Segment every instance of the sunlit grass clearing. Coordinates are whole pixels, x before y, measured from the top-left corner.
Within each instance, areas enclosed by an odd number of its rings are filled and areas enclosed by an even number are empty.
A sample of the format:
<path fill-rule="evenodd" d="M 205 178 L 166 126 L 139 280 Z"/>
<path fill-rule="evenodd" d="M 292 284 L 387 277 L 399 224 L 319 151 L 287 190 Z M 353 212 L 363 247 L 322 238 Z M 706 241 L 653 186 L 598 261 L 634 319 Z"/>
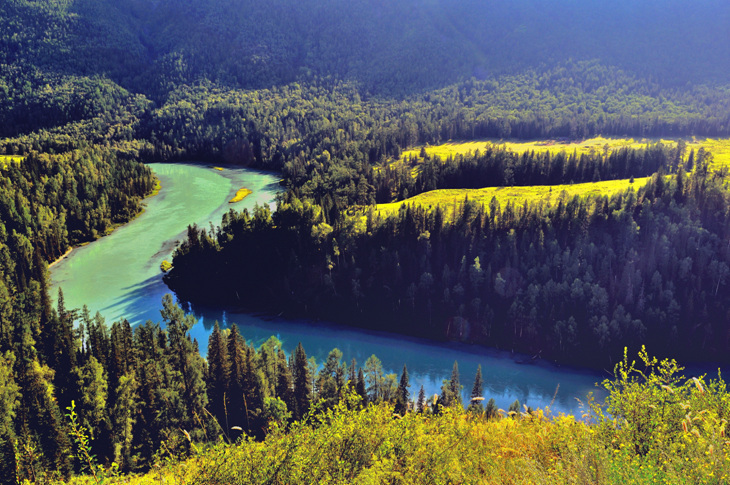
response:
<path fill-rule="evenodd" d="M 678 140 L 673 139 L 625 138 L 612 138 L 596 137 L 580 141 L 543 140 L 523 141 L 508 141 L 493 139 L 487 139 L 472 141 L 452 141 L 439 145 L 425 146 L 426 153 L 430 156 L 437 156 L 443 159 L 459 154 L 473 153 L 477 150 L 484 151 L 488 145 L 507 149 L 520 154 L 528 151 L 543 152 L 548 151 L 553 154 L 564 152 L 571 154 L 575 151 L 579 154 L 602 153 L 607 145 L 609 151 L 624 148 L 639 149 L 658 142 L 675 147 Z M 712 153 L 714 158 L 713 168 L 718 168 L 730 165 L 730 139 L 693 138 L 687 141 L 687 156 L 692 149 L 696 152 L 703 147 Z M 411 157 L 419 157 L 423 147 L 419 146 L 402 152 L 402 160 Z"/>
<path fill-rule="evenodd" d="M 567 185 L 538 186 L 491 187 L 476 189 L 445 189 L 429 191 L 399 202 L 377 205 L 377 209 L 382 217 L 395 213 L 405 204 L 417 205 L 429 209 L 435 209 L 440 204 L 448 217 L 453 211 L 454 205 L 460 208 L 467 196 L 469 200 L 488 206 L 494 196 L 503 210 L 510 201 L 516 207 L 520 207 L 525 203 L 548 202 L 552 205 L 556 203 L 563 192 L 569 199 L 577 195 L 581 197 L 601 195 L 610 195 L 626 191 L 630 186 L 636 190 L 647 183 L 650 177 L 634 179 L 633 185 L 628 179 Z"/>

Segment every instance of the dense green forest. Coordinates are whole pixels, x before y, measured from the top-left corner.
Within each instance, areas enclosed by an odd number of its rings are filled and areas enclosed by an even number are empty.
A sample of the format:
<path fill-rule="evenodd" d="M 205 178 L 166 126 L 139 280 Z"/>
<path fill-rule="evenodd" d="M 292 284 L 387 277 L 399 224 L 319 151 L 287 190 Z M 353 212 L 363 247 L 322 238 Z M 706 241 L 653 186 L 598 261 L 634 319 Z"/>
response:
<path fill-rule="evenodd" d="M 0 458 L 0 482 L 45 481 L 83 471 L 103 475 L 113 461 L 123 471 L 141 470 L 195 452 L 196 444 L 238 439 L 255 447 L 256 440 L 292 440 L 331 428 L 333 415 L 376 420 L 409 410 L 439 414 L 461 399 L 458 366 L 435 402 L 409 393 L 407 375 L 384 375 L 375 356 L 364 363 L 343 363 L 337 350 L 318 368 L 301 347 L 287 358 L 275 339 L 255 350 L 234 327 L 214 330 L 205 360 L 187 333 L 193 322 L 171 299 L 164 299 L 162 321 L 133 328 L 126 322 L 107 322 L 48 295 L 48 266 L 71 247 L 100 237 L 139 214 L 156 183 L 145 162 L 199 160 L 280 171 L 285 189 L 275 210 L 232 211 L 210 232 L 191 226 L 166 280 L 185 302 L 211 302 L 318 317 L 424 336 L 481 343 L 581 365 L 608 366 L 621 358 L 622 348 L 650 344 L 653 352 L 680 358 L 727 362 L 730 260 L 727 168 L 712 166 L 712 154 L 683 143 L 589 154 L 517 154 L 495 148 L 443 160 L 425 156 L 414 174 L 403 150 L 453 139 L 576 139 L 596 135 L 685 139 L 730 136 L 730 7 L 710 1 L 578 1 L 404 0 L 399 2 L 310 0 L 9 0 L 0 2 Z M 390 217 L 379 217 L 373 207 L 438 188 L 563 184 L 651 176 L 650 184 L 612 197 L 562 198 L 555 204 L 481 206 L 468 201 L 431 210 L 409 207 Z M 706 408 L 718 422 L 728 417 L 721 381 L 707 395 L 676 385 L 695 413 Z M 648 456 L 645 436 L 620 437 L 634 449 L 625 460 Z M 593 456 L 603 457 L 615 435 L 606 427 Z M 456 411 L 427 422 L 440 427 L 464 417 Z M 616 419 L 626 419 L 635 403 L 608 409 Z M 252 272 L 261 276 L 256 286 L 232 276 Z M 488 402 L 485 418 L 495 420 L 498 413 Z M 318 429 L 311 419 L 330 415 Z M 482 395 L 477 378 L 472 397 Z"/>

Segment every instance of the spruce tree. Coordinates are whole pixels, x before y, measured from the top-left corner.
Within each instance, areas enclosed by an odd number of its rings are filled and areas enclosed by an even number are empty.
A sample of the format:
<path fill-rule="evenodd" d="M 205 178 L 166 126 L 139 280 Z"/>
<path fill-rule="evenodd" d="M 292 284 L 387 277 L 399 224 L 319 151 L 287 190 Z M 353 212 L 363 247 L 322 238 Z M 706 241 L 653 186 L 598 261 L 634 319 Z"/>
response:
<path fill-rule="evenodd" d="M 336 348 L 329 353 L 324 365 L 318 374 L 317 379 L 317 386 L 319 393 L 319 399 L 323 400 L 325 407 L 330 408 L 336 405 L 339 401 L 343 383 L 342 375 L 343 371 L 340 361 L 343 352 Z"/>
<path fill-rule="evenodd" d="M 302 419 L 309 411 L 312 392 L 311 373 L 310 375 L 309 365 L 306 354 L 300 341 L 292 357 L 293 359 L 292 371 L 294 383 L 294 395 L 296 408 L 294 412 L 295 419 Z"/>
<path fill-rule="evenodd" d="M 207 391 L 210 410 L 213 415 L 227 432 L 228 428 L 226 413 L 226 404 L 224 400 L 226 397 L 226 388 L 229 380 L 230 366 L 226 344 L 218 323 L 216 320 L 211 336 L 209 337 L 207 358 L 208 362 L 207 383 Z"/>
<path fill-rule="evenodd" d="M 228 424 L 232 427 L 236 426 L 250 431 L 250 426 L 247 413 L 248 403 L 245 401 L 247 392 L 245 388 L 248 381 L 248 374 L 245 342 L 241 336 L 236 325 L 233 325 L 228 336 L 227 351 L 230 366 L 229 367 L 228 382 L 226 388 L 227 392 L 228 414 Z"/>
<path fill-rule="evenodd" d="M 362 368 L 359 368 L 358 370 L 356 386 L 355 387 L 356 392 L 362 399 L 363 404 L 367 404 L 368 400 L 368 396 L 367 394 L 364 373 Z"/>
<path fill-rule="evenodd" d="M 410 396 L 408 388 L 410 387 L 409 381 L 409 377 L 406 365 L 404 364 L 403 370 L 400 379 L 397 391 L 396 396 L 395 412 L 403 415 L 407 412 Z"/>
<path fill-rule="evenodd" d="M 481 413 L 483 409 L 482 403 L 483 399 L 484 385 L 482 377 L 481 365 L 479 365 L 477 370 L 473 387 L 471 392 L 469 410 L 472 412 Z"/>
<path fill-rule="evenodd" d="M 458 363 L 455 360 L 452 370 L 451 379 L 443 381 L 442 392 L 439 401 L 440 405 L 447 407 L 455 405 L 462 405 L 460 378 L 459 377 Z"/>
<path fill-rule="evenodd" d="M 292 373 L 288 364 L 284 351 L 280 347 L 277 354 L 277 371 L 276 392 L 276 396 L 286 404 L 288 412 L 293 415 L 294 411 L 296 408 L 296 402 L 294 396 L 294 385 Z"/>
<path fill-rule="evenodd" d="M 163 298 L 163 308 L 161 312 L 166 328 L 168 343 L 168 360 L 174 373 L 173 379 L 181 390 L 180 396 L 182 400 L 179 418 L 182 428 L 191 432 L 199 427 L 200 420 L 206 417 L 204 410 L 207 406 L 207 396 L 204 378 L 205 372 L 205 362 L 198 350 L 196 343 L 190 338 L 189 331 L 196 322 L 194 315 L 186 315 L 180 307 L 174 303 L 170 294 L 166 294 Z"/>
<path fill-rule="evenodd" d="M 379 402 L 383 399 L 385 381 L 383 371 L 382 364 L 379 358 L 372 354 L 366 361 L 364 366 L 367 385 L 368 398 L 370 402 Z"/>
<path fill-rule="evenodd" d="M 490 398 L 486 406 L 485 411 L 485 417 L 488 419 L 492 419 L 497 417 L 498 413 L 498 408 L 497 408 L 495 400 L 492 398 Z"/>
<path fill-rule="evenodd" d="M 418 412 L 420 413 L 424 413 L 426 411 L 426 407 L 425 390 L 422 384 L 421 386 L 418 395 L 416 407 Z"/>

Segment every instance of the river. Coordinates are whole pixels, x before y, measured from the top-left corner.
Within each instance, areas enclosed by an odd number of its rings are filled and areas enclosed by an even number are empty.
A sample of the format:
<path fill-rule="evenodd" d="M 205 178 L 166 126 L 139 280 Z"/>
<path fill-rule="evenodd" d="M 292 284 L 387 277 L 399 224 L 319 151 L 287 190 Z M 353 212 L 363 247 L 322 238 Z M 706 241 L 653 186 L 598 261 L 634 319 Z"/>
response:
<path fill-rule="evenodd" d="M 52 296 L 62 287 L 67 308 L 78 308 L 85 304 L 92 313 L 100 312 L 109 323 L 126 317 L 134 326 L 149 320 L 160 321 L 161 298 L 170 291 L 163 282 L 159 263 L 170 259 L 177 240 L 183 239 L 188 224 L 195 223 L 202 227 L 220 223 L 221 215 L 232 207 L 238 210 L 260 204 L 271 204 L 279 188 L 277 175 L 242 169 L 215 169 L 211 166 L 192 164 L 151 164 L 162 185 L 159 194 L 146 200 L 146 212 L 110 235 L 73 251 L 51 269 Z M 361 366 L 372 353 L 379 357 L 386 372 L 400 374 L 404 364 L 408 366 L 412 395 L 416 395 L 422 384 L 428 396 L 439 392 L 443 380 L 450 377 L 454 361 L 458 361 L 464 400 L 470 392 L 477 366 L 481 364 L 485 382 L 485 398 L 494 398 L 499 408 L 506 409 L 515 399 L 534 408 L 549 406 L 554 413 L 567 412 L 581 414 L 580 403 L 603 377 L 596 373 L 538 362 L 534 364 L 521 364 L 525 357 L 476 346 L 453 343 L 441 343 L 380 332 L 374 332 L 338 325 L 244 313 L 230 313 L 218 308 L 194 308 L 199 321 L 191 332 L 204 353 L 209 335 L 215 320 L 227 325 L 237 323 L 243 337 L 258 346 L 273 335 L 281 340 L 284 350 L 289 354 L 301 341 L 308 355 L 322 362 L 335 346 L 342 351 L 347 362 L 354 358 Z M 233 204 L 227 203 L 241 186 L 253 191 L 243 201 Z"/>

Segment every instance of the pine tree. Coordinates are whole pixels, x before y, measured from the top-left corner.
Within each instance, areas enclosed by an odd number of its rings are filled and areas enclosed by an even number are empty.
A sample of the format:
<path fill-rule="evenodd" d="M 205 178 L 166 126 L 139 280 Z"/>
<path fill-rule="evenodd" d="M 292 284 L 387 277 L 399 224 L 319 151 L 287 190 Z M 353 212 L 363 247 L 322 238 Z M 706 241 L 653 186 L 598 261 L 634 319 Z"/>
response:
<path fill-rule="evenodd" d="M 418 395 L 416 407 L 418 412 L 420 413 L 424 413 L 426 411 L 426 407 L 425 390 L 422 384 L 421 386 Z"/>
<path fill-rule="evenodd" d="M 172 368 L 168 361 L 167 342 L 164 334 L 158 325 L 149 321 L 134 330 L 134 343 L 137 362 L 135 371 L 136 391 L 139 401 L 135 414 L 132 433 L 133 439 L 132 447 L 136 453 L 136 465 L 142 467 L 147 465 L 170 429 L 178 425 L 180 395 L 177 388 L 172 385 Z"/>
<path fill-rule="evenodd" d="M 110 402 L 115 402 L 117 398 L 116 393 L 122 377 L 134 374 L 134 370 L 136 363 L 134 348 L 134 343 L 133 334 L 130 323 L 126 319 L 119 322 L 113 322 L 110 333 L 110 351 L 108 372 Z"/>
<path fill-rule="evenodd" d="M 287 362 L 286 356 L 283 350 L 279 347 L 277 355 L 277 369 L 276 396 L 286 404 L 288 412 L 293 413 L 296 408 L 296 402 L 294 396 L 294 385 L 292 373 Z"/>
<path fill-rule="evenodd" d="M 363 404 L 367 404 L 368 400 L 368 396 L 367 394 L 364 373 L 362 368 L 359 368 L 358 370 L 356 386 L 355 387 L 356 392 L 362 399 Z"/>
<path fill-rule="evenodd" d="M 227 351 L 230 366 L 228 383 L 226 389 L 228 408 L 228 421 L 231 427 L 237 426 L 250 431 L 250 425 L 247 412 L 248 406 L 246 399 L 247 391 L 246 386 L 249 380 L 248 375 L 246 351 L 246 345 L 238 330 L 237 326 L 233 325 L 228 336 Z"/>
<path fill-rule="evenodd" d="M 395 412 L 404 415 L 408 411 L 408 407 L 410 396 L 408 388 L 410 387 L 409 381 L 409 377 L 406 365 L 404 364 L 403 370 L 400 379 L 397 391 L 396 396 Z"/>
<path fill-rule="evenodd" d="M 485 411 L 485 417 L 488 419 L 492 419 L 497 417 L 498 413 L 498 408 L 497 408 L 495 400 L 492 398 L 490 398 L 486 406 Z"/>
<path fill-rule="evenodd" d="M 68 452 L 71 444 L 63 424 L 63 418 L 53 384 L 54 378 L 53 370 L 39 361 L 32 335 L 32 325 L 33 312 L 25 309 L 25 293 L 20 293 L 18 305 L 19 311 L 14 314 L 15 372 L 16 382 L 20 389 L 20 402 L 16 409 L 18 438 L 21 445 L 34 445 L 38 447 L 41 464 L 46 470 L 56 470 L 63 476 L 68 476 L 71 470 L 71 465 Z"/>
<path fill-rule="evenodd" d="M 460 385 L 458 364 L 455 360 L 452 370 L 451 379 L 443 381 L 442 392 L 438 402 L 445 407 L 462 404 L 461 392 L 462 386 Z"/>
<path fill-rule="evenodd" d="M 382 364 L 379 358 L 372 354 L 366 361 L 364 366 L 366 381 L 368 385 L 367 389 L 369 402 L 380 402 L 383 397 L 385 384 L 384 379 Z"/>
<path fill-rule="evenodd" d="M 166 327 L 168 343 L 168 360 L 173 370 L 176 383 L 182 391 L 180 395 L 182 400 L 182 415 L 178 416 L 181 426 L 190 432 L 198 428 L 199 422 L 206 417 L 204 410 L 207 406 L 207 396 L 204 378 L 205 372 L 205 362 L 200 354 L 196 343 L 191 340 L 189 331 L 196 322 L 194 315 L 186 315 L 180 307 L 174 303 L 170 294 L 166 294 L 163 298 L 161 314 Z"/>
<path fill-rule="evenodd" d="M 301 419 L 308 413 L 311 402 L 312 391 L 311 376 L 306 353 L 300 341 L 292 357 L 293 359 L 292 371 L 294 383 L 294 395 L 296 406 L 294 414 L 296 419 Z"/>
<path fill-rule="evenodd" d="M 471 392 L 469 410 L 476 413 L 481 413 L 483 409 L 482 404 L 483 399 L 484 385 L 482 377 L 481 365 L 479 365 L 477 370 L 473 387 Z"/>
<path fill-rule="evenodd" d="M 218 323 L 216 320 L 211 336 L 209 337 L 207 358 L 208 362 L 207 383 L 207 388 L 208 400 L 211 412 L 224 429 L 228 429 L 225 398 L 226 400 L 226 389 L 230 376 L 230 365 L 227 348 Z"/>
<path fill-rule="evenodd" d="M 325 407 L 330 408 L 336 405 L 339 401 L 343 383 L 342 375 L 343 371 L 340 361 L 343 352 L 336 348 L 329 353 L 326 361 L 319 373 L 317 379 L 317 387 L 319 394 L 319 399 L 323 400 Z"/>
<path fill-rule="evenodd" d="M 348 388 L 354 390 L 357 382 L 357 362 L 353 357 L 350 364 L 348 376 Z"/>

